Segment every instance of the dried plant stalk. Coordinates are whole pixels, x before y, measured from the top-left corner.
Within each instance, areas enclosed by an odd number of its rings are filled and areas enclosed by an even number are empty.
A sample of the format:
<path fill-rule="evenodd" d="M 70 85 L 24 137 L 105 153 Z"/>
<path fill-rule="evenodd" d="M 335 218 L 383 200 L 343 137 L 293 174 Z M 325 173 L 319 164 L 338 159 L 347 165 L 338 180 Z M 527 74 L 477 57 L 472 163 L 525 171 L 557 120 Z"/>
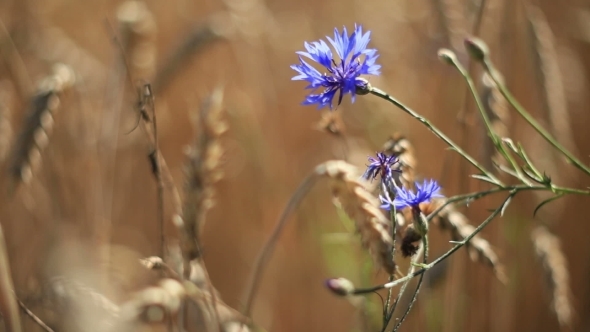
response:
<path fill-rule="evenodd" d="M 48 63 L 65 63 L 73 69 L 82 83 L 83 87 L 96 93 L 101 92 L 107 80 L 108 68 L 91 53 L 76 42 L 67 36 L 65 32 L 59 28 L 52 26 L 43 26 L 31 35 L 32 40 L 29 46 L 37 58 Z"/>
<path fill-rule="evenodd" d="M 11 115 L 12 105 L 11 98 L 8 97 L 10 92 L 5 88 L 5 84 L 11 84 L 8 82 L 2 82 L 0 85 L 0 152 L 0 162 L 3 162 L 6 158 L 8 154 L 13 135 L 11 120 Z"/>
<path fill-rule="evenodd" d="M 192 56 L 203 51 L 214 42 L 222 39 L 231 33 L 231 25 L 229 21 L 221 15 L 217 17 L 212 17 L 194 29 L 191 33 L 183 42 L 171 55 L 164 63 L 162 67 L 158 71 L 154 79 L 154 90 L 158 93 L 162 93 L 168 88 L 169 84 Z"/>
<path fill-rule="evenodd" d="M 316 172 L 320 175 L 329 177 L 332 181 L 332 192 L 338 203 L 348 215 L 351 219 L 355 221 L 356 227 L 361 236 L 361 241 L 364 247 L 368 248 L 375 261 L 381 267 L 389 274 L 393 274 L 395 270 L 395 264 L 391 252 L 393 242 L 389 232 L 389 221 L 381 211 L 379 201 L 367 190 L 366 185 L 360 178 L 360 174 L 355 167 L 343 161 L 329 161 L 317 167 Z"/>
<path fill-rule="evenodd" d="M 144 2 L 138 1 L 126 1 L 120 5 L 117 11 L 117 17 L 120 27 L 120 31 L 122 35 L 121 42 L 124 53 L 127 57 L 129 65 L 129 74 L 132 78 L 145 80 L 150 79 L 155 75 L 156 67 L 156 34 L 157 30 L 156 21 Z"/>
<path fill-rule="evenodd" d="M 567 108 L 567 103 L 562 76 L 558 62 L 558 58 L 554 41 L 554 36 L 550 27 L 542 11 L 538 8 L 534 6 L 527 6 L 527 17 L 529 21 L 531 35 L 534 60 L 536 65 L 534 67 L 539 81 L 542 85 L 544 102 L 543 106 L 545 110 L 548 122 L 554 134 L 567 149 L 575 155 L 578 150 L 572 135 L 572 126 L 569 114 Z"/>
<path fill-rule="evenodd" d="M 182 207 L 182 221 L 184 230 L 180 233 L 187 237 L 182 243 L 186 259 L 192 260 L 200 257 L 199 242 L 206 214 L 213 205 L 214 184 L 220 180 L 223 174 L 220 168 L 220 163 L 223 152 L 219 137 L 227 130 L 227 123 L 222 120 L 223 108 L 223 93 L 220 89 L 215 91 L 202 107 L 198 116 L 198 128 L 199 132 L 193 144 L 187 150 L 187 163 L 185 167 L 186 178 L 184 203 Z"/>
<path fill-rule="evenodd" d="M 502 95 L 495 83 L 487 73 L 482 74 L 482 90 L 480 96 L 484 106 L 484 109 L 490 120 L 492 130 L 500 137 L 509 137 L 508 126 L 510 117 L 506 100 Z M 498 170 L 498 168 L 493 166 L 494 164 L 499 165 L 505 165 L 505 159 L 500 155 L 490 139 L 486 134 L 484 147 L 481 154 L 482 158 L 485 162 L 485 167 L 488 169 Z"/>
<path fill-rule="evenodd" d="M 4 322 L 7 331 L 20 332 L 22 329 L 18 306 L 14 291 L 14 286 L 11 274 L 10 263 L 9 263 L 3 231 L 0 225 L 0 309 Z"/>
<path fill-rule="evenodd" d="M 571 326 L 572 321 L 573 309 L 571 301 L 571 294 L 569 273 L 566 258 L 561 248 L 560 240 L 544 226 L 540 226 L 532 231 L 531 236 L 536 253 L 543 266 L 546 278 L 550 290 L 552 294 L 552 307 L 558 319 L 559 323 L 562 327 Z"/>
<path fill-rule="evenodd" d="M 469 222 L 466 216 L 457 210 L 453 205 L 449 204 L 441 210 L 435 220 L 443 230 L 449 230 L 451 237 L 454 241 L 460 241 L 472 234 L 475 229 Z M 479 236 L 475 236 L 465 245 L 472 261 L 484 263 L 492 268 L 497 279 L 505 283 L 507 279 L 504 271 L 504 267 L 501 263 L 497 255 L 487 240 L 484 239 Z"/>
<path fill-rule="evenodd" d="M 33 98 L 27 114 L 16 142 L 11 153 L 11 159 L 10 170 L 12 178 L 12 189 L 15 189 L 18 184 L 22 182 L 27 183 L 32 179 L 33 173 L 33 168 L 39 164 L 42 150 L 47 146 L 49 139 L 49 135 L 53 127 L 53 117 L 55 113 L 59 108 L 60 100 L 60 95 L 74 84 L 74 73 L 68 66 L 62 65 L 55 65 L 53 74 L 42 81 L 39 90 Z"/>

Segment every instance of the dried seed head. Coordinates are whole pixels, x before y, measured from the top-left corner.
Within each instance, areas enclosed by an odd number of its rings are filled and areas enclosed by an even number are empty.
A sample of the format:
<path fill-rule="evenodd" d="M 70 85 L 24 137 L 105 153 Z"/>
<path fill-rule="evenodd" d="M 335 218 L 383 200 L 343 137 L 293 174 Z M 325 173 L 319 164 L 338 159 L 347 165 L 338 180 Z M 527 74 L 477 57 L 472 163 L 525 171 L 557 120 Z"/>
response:
<path fill-rule="evenodd" d="M 548 230 L 544 227 L 538 227 L 530 233 L 537 256 L 542 263 L 548 284 L 552 294 L 552 307 L 557 316 L 561 326 L 571 326 L 573 311 L 571 300 L 571 292 L 567 260 L 561 248 L 560 240 Z"/>
<path fill-rule="evenodd" d="M 47 145 L 49 140 L 49 136 L 53 128 L 53 116 L 59 108 L 61 94 L 75 83 L 75 76 L 72 70 L 68 67 L 62 64 L 56 64 L 53 69 L 54 73 L 40 82 L 38 91 L 32 99 L 21 130 L 11 154 L 11 163 L 10 167 L 13 178 L 12 189 L 22 182 L 27 183 L 32 179 L 33 174 L 33 170 L 40 162 L 41 156 L 41 152 Z"/>
<path fill-rule="evenodd" d="M 412 256 L 416 254 L 419 248 L 419 241 L 421 241 L 422 237 L 415 229 L 413 224 L 410 224 L 405 228 L 404 233 L 400 247 L 403 256 L 408 257 Z"/>
<path fill-rule="evenodd" d="M 214 192 L 214 186 L 223 176 L 220 165 L 223 152 L 219 137 L 227 130 L 227 123 L 222 119 L 223 109 L 223 92 L 219 89 L 214 92 L 203 105 L 198 117 L 197 125 L 199 133 L 193 144 L 186 150 L 187 158 L 187 164 L 185 168 L 186 179 L 185 188 L 185 198 L 182 210 L 182 223 L 177 223 L 185 228 L 181 231 L 187 239 L 182 240 L 183 250 L 192 260 L 200 255 L 198 248 L 198 242 L 200 238 L 200 232 L 204 224 L 206 214 L 214 204 L 213 196 Z"/>
<path fill-rule="evenodd" d="M 380 203 L 366 188 L 366 182 L 361 180 L 359 172 L 357 168 L 343 161 L 329 161 L 316 167 L 316 173 L 320 175 L 326 176 L 332 179 L 332 192 L 338 203 L 351 219 L 355 221 L 356 226 L 361 236 L 361 243 L 369 250 L 377 264 L 391 275 L 395 270 L 395 265 L 391 252 L 393 242 L 389 233 L 389 221 L 380 210 Z"/>

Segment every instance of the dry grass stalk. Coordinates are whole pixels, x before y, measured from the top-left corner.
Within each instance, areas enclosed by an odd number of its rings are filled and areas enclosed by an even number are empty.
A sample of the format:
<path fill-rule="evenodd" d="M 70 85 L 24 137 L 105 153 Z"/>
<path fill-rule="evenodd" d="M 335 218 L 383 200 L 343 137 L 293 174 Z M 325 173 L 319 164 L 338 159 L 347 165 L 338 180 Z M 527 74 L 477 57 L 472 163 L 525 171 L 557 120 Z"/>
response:
<path fill-rule="evenodd" d="M 0 311 L 3 317 L 4 325 L 7 331 L 20 332 L 22 329 L 17 301 L 14 291 L 14 285 L 11 274 L 11 270 L 6 249 L 6 245 L 3 231 L 0 225 Z"/>
<path fill-rule="evenodd" d="M 20 182 L 29 183 L 33 176 L 33 168 L 39 164 L 42 150 L 46 147 L 49 141 L 49 135 L 52 130 L 54 121 L 53 117 L 55 113 L 59 108 L 61 94 L 74 84 L 74 73 L 68 66 L 62 65 L 56 65 L 54 68 L 54 73 L 42 81 L 38 91 L 32 99 L 21 130 L 11 153 L 11 159 L 10 170 L 12 178 L 12 189 L 15 189 Z"/>
<path fill-rule="evenodd" d="M 480 96 L 483 103 L 485 111 L 490 119 L 492 130 L 500 137 L 509 137 L 508 126 L 510 115 L 508 111 L 508 105 L 505 98 L 502 96 L 495 83 L 486 72 L 482 77 L 482 90 Z M 488 169 L 498 170 L 498 168 L 493 166 L 494 164 L 499 165 L 505 164 L 505 160 L 498 152 L 486 133 L 484 138 L 485 140 L 484 148 L 482 150 L 482 158 L 485 162 L 484 166 Z"/>
<path fill-rule="evenodd" d="M 527 17 L 529 21 L 535 65 L 534 67 L 538 78 L 542 85 L 544 102 L 543 105 L 546 113 L 547 121 L 557 139 L 571 152 L 575 155 L 578 150 L 572 135 L 572 125 L 567 107 L 567 103 L 562 75 L 559 66 L 553 33 L 542 11 L 538 8 L 534 6 L 527 6 Z"/>
<path fill-rule="evenodd" d="M 366 185 L 360 178 L 360 174 L 355 167 L 343 161 L 329 161 L 319 166 L 316 170 L 317 174 L 329 177 L 332 181 L 332 192 L 338 203 L 351 219 L 355 221 L 356 226 L 361 236 L 361 241 L 364 247 L 368 248 L 377 264 L 385 270 L 388 274 L 393 274 L 395 270 L 395 264 L 391 252 L 393 242 L 389 232 L 389 221 L 381 211 L 379 201 L 367 190 Z"/>
<path fill-rule="evenodd" d="M 157 26 L 154 18 L 144 2 L 136 1 L 126 1 L 120 5 L 117 11 L 117 17 L 120 26 L 121 42 L 124 53 L 127 57 L 129 65 L 129 74 L 132 78 L 146 80 L 150 79 L 155 75 L 156 67 L 156 38 Z"/>
<path fill-rule="evenodd" d="M 573 310 L 571 302 L 571 294 L 569 273 L 566 258 L 561 248 L 560 240 L 542 225 L 532 231 L 531 236 L 537 256 L 542 263 L 548 285 L 552 293 L 552 307 L 557 316 L 559 323 L 562 327 L 571 326 L 572 320 Z"/>
<path fill-rule="evenodd" d="M 153 81 L 154 89 L 158 94 L 162 94 L 168 87 L 173 78 L 177 75 L 190 59 L 194 55 L 204 51 L 214 42 L 226 37 L 231 34 L 231 25 L 227 18 L 222 15 L 216 17 L 212 17 L 208 20 L 197 27 L 187 36 L 181 45 L 177 48 L 173 52 L 158 71 Z"/>
<path fill-rule="evenodd" d="M 11 142 L 13 137 L 13 133 L 11 121 L 11 111 L 13 106 L 12 101 L 10 97 L 10 92 L 6 85 L 10 84 L 8 81 L 0 83 L 0 162 L 3 162 L 6 158 L 9 152 Z"/>
<path fill-rule="evenodd" d="M 453 205 L 449 204 L 439 212 L 438 216 L 434 220 L 438 223 L 441 228 L 450 232 L 453 241 L 460 241 L 472 234 L 475 229 L 469 222 L 466 216 L 457 210 Z M 502 282 L 506 282 L 507 278 L 504 271 L 504 267 L 501 263 L 497 255 L 487 240 L 484 239 L 479 236 L 475 236 L 465 245 L 472 261 L 484 263 L 492 268 L 497 279 Z"/>
<path fill-rule="evenodd" d="M 75 41 L 67 36 L 65 32 L 59 28 L 52 26 L 42 26 L 29 36 L 33 39 L 28 46 L 37 58 L 48 63 L 64 63 L 71 67 L 77 75 L 81 82 L 83 87 L 96 93 L 101 92 L 107 80 L 107 74 L 109 71 L 105 65 L 95 57 L 96 56 L 81 46 Z"/>
<path fill-rule="evenodd" d="M 220 141 L 220 137 L 227 129 L 227 123 L 222 120 L 223 108 L 223 92 L 219 88 L 207 100 L 202 107 L 198 115 L 198 134 L 193 144 L 186 149 L 187 161 L 185 168 L 186 179 L 184 203 L 182 207 L 182 221 L 184 230 L 180 233 L 187 237 L 182 243 L 186 259 L 191 260 L 201 257 L 199 243 L 206 214 L 213 205 L 214 185 L 221 179 L 223 174 L 220 168 L 220 164 L 223 151 Z"/>

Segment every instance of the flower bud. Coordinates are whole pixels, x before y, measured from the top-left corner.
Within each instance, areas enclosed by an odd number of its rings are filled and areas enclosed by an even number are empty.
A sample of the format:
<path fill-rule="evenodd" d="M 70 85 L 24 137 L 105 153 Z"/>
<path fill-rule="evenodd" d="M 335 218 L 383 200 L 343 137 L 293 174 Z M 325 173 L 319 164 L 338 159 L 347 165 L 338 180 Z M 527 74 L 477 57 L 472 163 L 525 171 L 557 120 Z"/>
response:
<path fill-rule="evenodd" d="M 454 65 L 454 64 L 457 60 L 455 53 L 449 49 L 443 48 L 438 51 L 438 56 L 441 61 L 450 65 Z"/>
<path fill-rule="evenodd" d="M 353 284 L 350 280 L 343 278 L 334 278 L 326 280 L 326 284 L 327 288 L 331 290 L 334 293 L 341 296 L 345 296 L 351 294 L 355 289 L 354 285 Z"/>
<path fill-rule="evenodd" d="M 469 37 L 464 40 L 464 44 L 469 54 L 473 59 L 481 62 L 487 58 L 489 54 L 489 49 L 487 45 L 486 45 L 484 41 L 476 37 Z"/>
<path fill-rule="evenodd" d="M 356 78 L 355 82 L 356 90 L 356 94 L 361 95 L 365 95 L 370 93 L 372 87 L 371 86 L 367 79 L 361 78 Z"/>

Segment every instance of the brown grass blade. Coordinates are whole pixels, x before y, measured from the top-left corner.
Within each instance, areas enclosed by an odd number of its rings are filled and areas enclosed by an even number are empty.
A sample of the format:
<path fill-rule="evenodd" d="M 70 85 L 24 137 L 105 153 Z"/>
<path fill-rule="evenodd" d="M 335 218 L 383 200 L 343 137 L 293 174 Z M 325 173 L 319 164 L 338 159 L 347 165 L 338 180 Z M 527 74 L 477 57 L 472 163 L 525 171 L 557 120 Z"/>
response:
<path fill-rule="evenodd" d="M 393 242 L 389 232 L 389 221 L 381 211 L 379 201 L 367 190 L 366 185 L 360 178 L 360 174 L 355 167 L 343 161 L 329 161 L 319 166 L 316 170 L 318 174 L 329 177 L 332 181 L 332 192 L 338 203 L 348 215 L 355 222 L 357 229 L 361 236 L 361 241 L 364 247 L 368 248 L 378 266 L 382 267 L 387 273 L 392 274 L 395 270 L 395 263 L 391 254 L 391 250 Z"/>
<path fill-rule="evenodd" d="M 571 326 L 573 313 L 573 307 L 571 301 L 571 295 L 569 271 L 567 264 L 567 260 L 561 248 L 560 240 L 544 226 L 540 226 L 532 231 L 531 236 L 536 254 L 542 264 L 552 297 L 552 307 L 558 319 L 559 323 L 562 327 Z"/>

